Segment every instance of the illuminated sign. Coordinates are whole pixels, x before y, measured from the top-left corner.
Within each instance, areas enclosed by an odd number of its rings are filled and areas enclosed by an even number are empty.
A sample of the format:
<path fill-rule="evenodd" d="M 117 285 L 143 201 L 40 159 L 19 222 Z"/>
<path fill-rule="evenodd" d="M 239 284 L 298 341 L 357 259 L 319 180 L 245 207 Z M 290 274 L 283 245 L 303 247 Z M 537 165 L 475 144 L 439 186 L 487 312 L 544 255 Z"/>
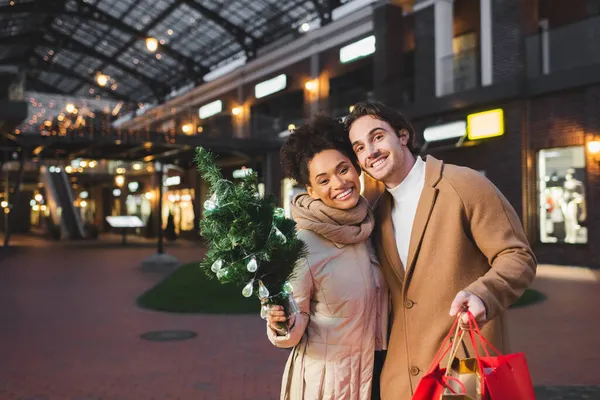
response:
<path fill-rule="evenodd" d="M 340 49 L 339 54 L 340 62 L 345 63 L 367 56 L 375 52 L 375 36 L 373 35 L 346 46 L 345 46 Z"/>
<path fill-rule="evenodd" d="M 282 90 L 286 88 L 287 82 L 287 78 L 285 74 L 282 74 L 271 79 L 260 83 L 255 86 L 255 97 L 258 99 L 269 95 Z"/>
<path fill-rule="evenodd" d="M 467 119 L 468 129 L 468 140 L 476 140 L 500 136 L 504 134 L 504 117 L 502 108 L 501 108 L 468 115 Z"/>
<path fill-rule="evenodd" d="M 465 136 L 467 132 L 467 123 L 464 121 L 458 121 L 429 127 L 424 130 L 424 138 L 426 142 L 433 142 L 456 138 L 461 138 Z"/>
<path fill-rule="evenodd" d="M 145 226 L 143 222 L 139 217 L 135 216 L 106 216 L 105 218 L 111 227 L 116 228 L 136 228 Z"/>
<path fill-rule="evenodd" d="M 181 177 L 179 176 L 171 176 L 164 179 L 164 186 L 175 186 L 181 184 Z"/>
<path fill-rule="evenodd" d="M 222 112 L 222 102 L 221 100 L 217 100 L 200 107 L 199 110 L 199 116 L 201 119 L 205 119 Z"/>

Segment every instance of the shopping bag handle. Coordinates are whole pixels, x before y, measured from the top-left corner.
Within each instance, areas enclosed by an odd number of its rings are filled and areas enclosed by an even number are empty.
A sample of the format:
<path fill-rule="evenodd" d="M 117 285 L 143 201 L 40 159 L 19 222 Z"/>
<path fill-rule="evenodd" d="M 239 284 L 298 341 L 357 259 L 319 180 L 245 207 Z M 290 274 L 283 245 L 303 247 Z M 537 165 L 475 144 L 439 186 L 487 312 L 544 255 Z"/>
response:
<path fill-rule="evenodd" d="M 442 342 L 438 351 L 434 357 L 429 369 L 427 373 L 432 373 L 449 351 L 452 349 L 453 345 L 450 341 L 450 338 L 452 334 L 459 325 L 459 319 L 457 318 L 454 322 L 448 333 Z"/>
<path fill-rule="evenodd" d="M 486 356 L 490 358 L 490 354 L 488 350 L 489 348 L 494 352 L 497 357 L 503 354 L 489 342 L 484 336 L 481 332 L 480 328 L 473 314 L 469 311 L 467 311 L 469 326 L 470 336 L 474 338 L 478 338 L 480 342 Z M 473 344 L 476 350 L 476 344 L 474 341 Z"/>
<path fill-rule="evenodd" d="M 458 378 L 451 376 L 444 376 L 442 379 L 444 386 L 454 394 L 466 394 L 467 392 L 466 387 L 463 382 L 461 382 Z M 458 393 L 450 386 L 448 381 L 452 381 L 458 384 L 459 385 L 462 392 Z"/>

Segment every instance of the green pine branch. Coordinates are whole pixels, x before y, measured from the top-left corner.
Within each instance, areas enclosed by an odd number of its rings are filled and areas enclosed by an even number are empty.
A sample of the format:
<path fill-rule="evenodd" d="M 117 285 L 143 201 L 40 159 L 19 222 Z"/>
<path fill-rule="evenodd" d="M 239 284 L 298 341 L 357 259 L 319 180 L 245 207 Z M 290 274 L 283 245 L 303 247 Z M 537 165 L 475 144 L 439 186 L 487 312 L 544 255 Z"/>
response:
<path fill-rule="evenodd" d="M 253 295 L 258 295 L 259 280 L 267 288 L 271 297 L 269 301 L 286 306 L 286 295 L 281 295 L 285 283 L 291 279 L 297 261 L 306 256 L 306 245 L 296 237 L 295 222 L 282 216 L 275 197 L 271 195 L 260 198 L 258 194 L 258 176 L 254 173 L 247 175 L 237 185 L 224 179 L 215 162 L 214 155 L 200 146 L 196 151 L 195 160 L 200 174 L 210 185 L 211 195 L 205 204 L 205 213 L 200 222 L 201 233 L 208 243 L 208 251 L 200 267 L 210 276 L 214 278 L 215 274 L 210 267 L 219 260 L 228 273 L 220 278 L 221 283 L 233 283 L 241 289 L 254 279 Z M 247 266 L 252 258 L 256 259 L 259 268 L 254 272 L 248 271 Z"/>

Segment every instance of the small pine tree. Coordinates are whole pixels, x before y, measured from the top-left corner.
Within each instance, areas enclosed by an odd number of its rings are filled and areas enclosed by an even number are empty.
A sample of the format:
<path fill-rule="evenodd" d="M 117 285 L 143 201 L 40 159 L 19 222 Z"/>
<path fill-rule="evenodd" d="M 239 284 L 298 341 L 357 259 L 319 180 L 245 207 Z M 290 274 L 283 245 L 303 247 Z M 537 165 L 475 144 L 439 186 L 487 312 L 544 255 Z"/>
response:
<path fill-rule="evenodd" d="M 289 316 L 291 304 L 288 300 L 291 288 L 288 282 L 291 278 L 296 262 L 305 255 L 306 245 L 296 236 L 295 221 L 285 218 L 283 209 L 277 207 L 275 196 L 268 195 L 261 199 L 258 193 L 258 179 L 255 173 L 248 174 L 236 184 L 224 179 L 215 163 L 213 155 L 202 147 L 197 147 L 195 160 L 200 173 L 210 186 L 211 198 L 204 203 L 204 216 L 200 223 L 201 233 L 206 240 L 209 248 L 205 258 L 200 267 L 211 277 L 216 276 L 223 283 L 233 283 L 240 287 L 244 296 L 250 297 L 254 294 L 268 303 L 282 305 Z"/>

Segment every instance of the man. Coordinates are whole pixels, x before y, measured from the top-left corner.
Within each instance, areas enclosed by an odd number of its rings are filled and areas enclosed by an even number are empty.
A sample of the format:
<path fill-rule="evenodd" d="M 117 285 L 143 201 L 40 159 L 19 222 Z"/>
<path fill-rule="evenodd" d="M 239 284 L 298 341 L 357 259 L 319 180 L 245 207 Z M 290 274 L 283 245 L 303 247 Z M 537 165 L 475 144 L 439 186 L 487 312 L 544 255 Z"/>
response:
<path fill-rule="evenodd" d="M 483 335 L 502 352 L 507 350 L 507 335 L 505 311 L 520 296 L 533 280 L 536 270 L 536 259 L 529 245 L 516 212 L 493 184 L 481 174 L 471 169 L 447 164 L 430 156 L 424 160 L 416 156 L 413 127 L 400 113 L 380 103 L 367 102 L 356 104 L 346 121 L 349 132 L 349 141 L 364 172 L 376 181 L 366 185 L 365 197 L 373 201 L 377 221 L 373 239 L 389 287 L 393 306 L 392 325 L 387 354 L 381 377 L 381 398 L 385 400 L 409 400 L 428 368 L 461 307 L 466 306 L 483 328 Z M 469 346 L 463 346 L 460 356 L 474 352 Z M 373 191 L 379 181 L 386 190 Z M 461 323 L 466 327 L 467 320 L 464 314 Z"/>

